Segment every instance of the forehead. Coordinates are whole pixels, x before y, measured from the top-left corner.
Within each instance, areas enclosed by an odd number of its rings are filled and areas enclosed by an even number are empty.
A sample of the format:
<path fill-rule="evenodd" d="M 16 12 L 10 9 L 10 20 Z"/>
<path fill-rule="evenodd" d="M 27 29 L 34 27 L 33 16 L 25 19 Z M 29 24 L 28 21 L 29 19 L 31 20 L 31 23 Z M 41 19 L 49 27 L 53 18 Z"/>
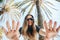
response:
<path fill-rule="evenodd" d="M 32 16 L 30 15 L 28 16 L 26 17 L 28 18 L 32 18 Z"/>

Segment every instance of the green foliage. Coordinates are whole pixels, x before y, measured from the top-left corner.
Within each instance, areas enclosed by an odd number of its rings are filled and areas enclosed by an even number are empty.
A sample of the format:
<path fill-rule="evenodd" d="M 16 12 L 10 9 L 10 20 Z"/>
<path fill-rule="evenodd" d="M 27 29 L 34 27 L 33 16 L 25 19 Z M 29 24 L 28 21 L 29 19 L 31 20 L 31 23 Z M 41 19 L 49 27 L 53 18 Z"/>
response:
<path fill-rule="evenodd" d="M 0 0 L 0 3 L 4 1 L 2 0 Z"/>

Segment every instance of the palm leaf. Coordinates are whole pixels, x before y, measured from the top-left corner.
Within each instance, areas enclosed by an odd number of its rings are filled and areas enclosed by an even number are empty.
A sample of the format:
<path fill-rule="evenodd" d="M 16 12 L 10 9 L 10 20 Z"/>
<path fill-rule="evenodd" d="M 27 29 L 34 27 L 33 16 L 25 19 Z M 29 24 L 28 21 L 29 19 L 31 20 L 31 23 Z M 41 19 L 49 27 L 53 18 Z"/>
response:
<path fill-rule="evenodd" d="M 11 4 L 15 1 L 13 0 L 7 0 L 9 1 L 5 0 L 7 1 L 7 3 Z"/>
<path fill-rule="evenodd" d="M 33 4 L 30 9 L 28 13 L 30 14 L 33 9 L 33 8 L 35 4 L 33 2 Z"/>
<path fill-rule="evenodd" d="M 47 12 L 50 16 L 51 18 L 52 16 L 51 17 L 52 12 L 47 8 L 49 7 L 45 7 L 47 6 L 43 4 Z"/>
<path fill-rule="evenodd" d="M 55 5 L 53 3 L 46 1 L 48 2 L 45 2 L 46 5 L 55 10 L 56 10 L 58 9 L 54 8 Z M 53 6 L 54 7 L 52 7 L 52 6 Z"/>
<path fill-rule="evenodd" d="M 48 19 L 50 19 L 50 17 L 48 15 L 46 10 L 43 5 L 41 7 L 45 13 Z"/>
<path fill-rule="evenodd" d="M 48 7 L 49 7 L 55 10 L 58 10 L 56 8 L 53 8 L 55 5 L 52 3 L 51 2 L 48 2 L 48 1 L 41 4 L 41 6 L 47 16 L 49 20 L 51 16 L 52 17 L 52 15 L 51 14 L 52 14 L 51 10 Z M 47 6 L 49 6 L 47 7 Z M 51 6 L 50 6 L 51 5 Z M 52 7 L 53 6 L 53 7 Z"/>
<path fill-rule="evenodd" d="M 14 5 L 12 5 L 13 7 L 17 8 L 21 3 L 22 2 L 18 2 L 14 3 Z"/>
<path fill-rule="evenodd" d="M 23 15 L 25 11 L 32 3 L 33 2 L 30 3 L 20 11 L 23 12 Z"/>
<path fill-rule="evenodd" d="M 25 1 L 24 1 L 20 3 L 17 7 L 20 7 L 24 5 L 29 2 L 31 1 L 29 0 Z"/>

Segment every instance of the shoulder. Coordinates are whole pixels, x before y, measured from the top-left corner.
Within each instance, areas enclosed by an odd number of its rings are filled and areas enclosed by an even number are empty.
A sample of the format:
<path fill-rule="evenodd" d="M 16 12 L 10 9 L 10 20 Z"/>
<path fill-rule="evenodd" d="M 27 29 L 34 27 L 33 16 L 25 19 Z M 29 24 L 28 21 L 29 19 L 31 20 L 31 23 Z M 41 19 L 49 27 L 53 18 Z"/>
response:
<path fill-rule="evenodd" d="M 22 28 L 23 27 L 20 27 L 19 32 L 21 35 Z"/>
<path fill-rule="evenodd" d="M 40 29 L 41 29 L 39 25 L 38 27 L 36 24 L 36 30 L 38 33 Z"/>

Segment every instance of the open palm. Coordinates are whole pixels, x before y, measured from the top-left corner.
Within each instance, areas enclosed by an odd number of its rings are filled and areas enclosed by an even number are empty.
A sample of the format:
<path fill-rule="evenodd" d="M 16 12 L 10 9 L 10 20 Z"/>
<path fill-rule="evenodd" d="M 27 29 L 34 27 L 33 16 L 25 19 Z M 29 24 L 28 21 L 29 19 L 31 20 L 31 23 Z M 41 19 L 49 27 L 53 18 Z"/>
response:
<path fill-rule="evenodd" d="M 49 40 L 50 38 L 55 37 L 60 29 L 60 25 L 58 28 L 56 28 L 57 24 L 55 21 L 52 29 L 52 19 L 51 21 L 50 19 L 49 24 L 48 26 L 45 20 L 44 23 L 44 25 L 46 32 L 45 31 L 46 37 L 45 35 L 45 40 Z"/>
<path fill-rule="evenodd" d="M 20 23 L 18 22 L 16 23 L 13 19 L 12 24 L 12 30 L 11 28 L 8 21 L 6 23 L 8 30 L 7 32 L 5 28 L 3 28 L 3 29 L 7 37 L 10 39 L 18 40 L 19 36 L 20 35 L 18 29 L 19 31 L 19 27 Z"/>

